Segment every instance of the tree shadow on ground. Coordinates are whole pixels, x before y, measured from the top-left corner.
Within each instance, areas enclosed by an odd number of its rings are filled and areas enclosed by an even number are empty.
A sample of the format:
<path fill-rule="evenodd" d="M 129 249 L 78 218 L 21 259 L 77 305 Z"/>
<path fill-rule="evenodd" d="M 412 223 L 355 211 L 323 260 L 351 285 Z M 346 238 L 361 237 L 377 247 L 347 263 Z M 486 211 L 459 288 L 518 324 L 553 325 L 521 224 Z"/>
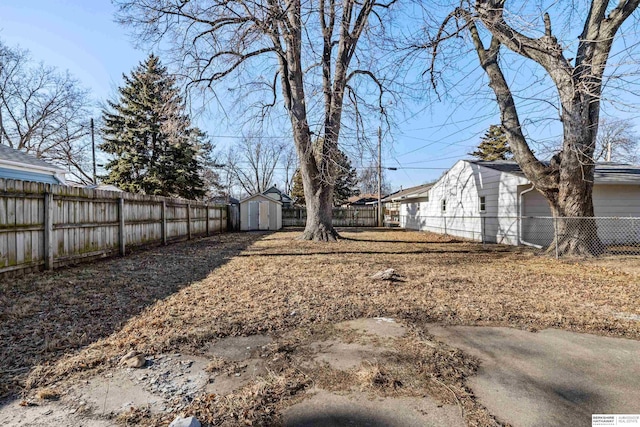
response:
<path fill-rule="evenodd" d="M 403 427 L 403 423 L 393 420 L 389 417 L 382 417 L 372 414 L 364 415 L 359 413 L 337 412 L 333 413 L 329 411 L 324 413 L 303 416 L 294 418 L 284 423 L 285 427 L 340 427 L 357 426 L 380 427 Z"/>
<path fill-rule="evenodd" d="M 40 364 L 51 364 L 66 354 L 75 352 L 100 339 L 108 336 L 122 327 L 127 321 L 155 303 L 204 278 L 239 254 L 243 250 L 269 233 L 230 233 L 137 252 L 123 258 L 114 258 L 50 272 L 34 274 L 13 279 L 3 279 L 0 283 L 0 405 L 18 396 L 31 369 Z"/>
<path fill-rule="evenodd" d="M 348 251 L 346 250 L 342 251 L 338 250 L 330 251 L 316 251 L 294 252 L 268 252 L 260 253 L 257 251 L 252 251 L 248 253 L 237 255 L 241 257 L 302 257 L 320 255 L 398 255 L 425 254 L 467 254 L 492 253 L 495 251 L 471 249 L 453 249 L 449 250 L 439 249 L 430 249 L 426 248 L 418 250 L 384 251 L 366 250 Z"/>

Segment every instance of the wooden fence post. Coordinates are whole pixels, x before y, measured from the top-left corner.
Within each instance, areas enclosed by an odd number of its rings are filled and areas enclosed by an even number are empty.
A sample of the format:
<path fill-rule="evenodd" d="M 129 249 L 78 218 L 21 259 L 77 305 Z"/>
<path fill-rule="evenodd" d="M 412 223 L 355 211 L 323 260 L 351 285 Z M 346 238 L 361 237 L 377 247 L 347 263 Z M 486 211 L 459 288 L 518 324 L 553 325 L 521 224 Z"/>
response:
<path fill-rule="evenodd" d="M 191 223 L 191 207 L 190 203 L 187 203 L 187 228 L 188 240 L 191 240 L 192 238 Z"/>
<path fill-rule="evenodd" d="M 53 240 L 54 236 L 53 224 L 54 208 L 54 202 L 53 193 L 49 191 L 44 193 L 44 245 L 45 267 L 48 270 L 54 270 L 54 244 Z"/>
<path fill-rule="evenodd" d="M 205 205 L 206 221 L 206 236 L 208 236 L 210 235 L 209 212 L 209 204 Z"/>
<path fill-rule="evenodd" d="M 218 211 L 220 219 L 220 234 L 224 233 L 223 232 L 223 209 L 221 208 L 219 208 Z"/>
<path fill-rule="evenodd" d="M 126 252 L 126 245 L 125 222 L 125 215 L 124 208 L 125 202 L 123 197 L 119 197 L 118 202 L 119 202 L 118 207 L 118 211 L 119 227 L 118 231 L 119 239 L 119 252 L 121 256 L 125 256 Z"/>
<path fill-rule="evenodd" d="M 166 201 L 162 199 L 162 207 L 161 205 L 162 213 L 161 211 L 162 219 L 161 229 L 162 235 L 162 244 L 166 246 L 167 244 L 167 228 L 166 207 Z"/>

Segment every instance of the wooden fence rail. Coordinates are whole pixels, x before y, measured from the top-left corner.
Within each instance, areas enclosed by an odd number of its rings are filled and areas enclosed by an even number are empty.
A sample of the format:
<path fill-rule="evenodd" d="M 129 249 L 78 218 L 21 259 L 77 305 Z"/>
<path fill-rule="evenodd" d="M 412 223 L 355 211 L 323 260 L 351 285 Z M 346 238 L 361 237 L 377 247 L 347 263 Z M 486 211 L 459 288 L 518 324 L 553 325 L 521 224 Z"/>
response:
<path fill-rule="evenodd" d="M 6 273 L 35 270 L 42 268 L 50 269 L 85 259 L 118 254 L 123 255 L 132 247 L 167 243 L 227 231 L 227 206 L 213 205 L 187 200 L 71 187 L 20 181 L 0 179 L 0 276 Z"/>
<path fill-rule="evenodd" d="M 377 227 L 377 210 L 375 206 L 359 206 L 357 207 L 339 207 L 333 209 L 333 216 L 332 223 L 334 227 Z M 305 226 L 306 222 L 306 208 L 282 208 L 283 227 L 292 226 Z"/>

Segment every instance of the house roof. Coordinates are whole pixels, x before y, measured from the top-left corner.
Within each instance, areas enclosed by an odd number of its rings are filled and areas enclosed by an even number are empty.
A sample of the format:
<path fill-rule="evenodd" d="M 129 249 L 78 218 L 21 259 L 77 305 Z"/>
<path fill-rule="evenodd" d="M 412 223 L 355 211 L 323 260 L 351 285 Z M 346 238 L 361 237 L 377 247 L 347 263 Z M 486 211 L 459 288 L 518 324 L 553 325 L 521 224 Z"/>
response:
<path fill-rule="evenodd" d="M 273 186 L 263 192 L 262 194 L 277 194 L 279 195 L 281 200 L 285 202 L 292 202 L 293 200 L 290 196 L 280 190 L 274 185 Z"/>
<path fill-rule="evenodd" d="M 378 197 L 377 194 L 369 193 L 366 193 L 358 195 L 352 196 L 347 199 L 347 203 L 350 204 L 364 204 L 367 202 L 373 201 L 377 201 Z"/>
<path fill-rule="evenodd" d="M 33 168 L 55 172 L 64 172 L 64 170 L 56 166 L 50 164 L 30 154 L 25 153 L 10 147 L 6 145 L 0 144 L 0 163 L 29 166 Z"/>
<path fill-rule="evenodd" d="M 225 204 L 236 205 L 240 203 L 241 202 L 237 199 L 233 197 L 221 196 L 214 196 L 210 201 L 211 203 L 220 204 Z"/>
<path fill-rule="evenodd" d="M 381 202 L 391 202 L 398 201 L 403 199 L 425 197 L 426 193 L 433 185 L 433 183 L 428 183 L 400 190 L 385 197 Z"/>
<path fill-rule="evenodd" d="M 114 185 L 101 183 L 102 184 L 95 185 L 97 184 L 92 184 L 84 186 L 83 187 L 88 189 L 92 189 L 105 191 L 124 192 L 124 191 Z"/>
<path fill-rule="evenodd" d="M 596 163 L 594 175 L 594 182 L 601 184 L 636 184 L 640 185 L 640 166 L 621 163 L 606 162 Z M 517 163 L 514 161 L 490 161 L 468 160 L 468 162 L 499 171 L 520 176 L 525 176 Z"/>

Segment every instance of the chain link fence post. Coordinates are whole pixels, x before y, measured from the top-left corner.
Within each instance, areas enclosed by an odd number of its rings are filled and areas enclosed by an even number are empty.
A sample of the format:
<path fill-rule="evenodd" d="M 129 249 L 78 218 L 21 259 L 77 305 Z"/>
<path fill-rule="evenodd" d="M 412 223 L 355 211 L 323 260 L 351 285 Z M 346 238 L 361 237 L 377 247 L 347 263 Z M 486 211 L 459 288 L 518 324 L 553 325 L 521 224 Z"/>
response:
<path fill-rule="evenodd" d="M 483 248 L 486 248 L 486 217 L 482 216 L 481 219 L 482 220 L 481 227 L 482 240 Z"/>
<path fill-rule="evenodd" d="M 557 226 L 558 217 L 554 217 L 554 233 L 555 251 L 555 255 L 557 260 L 559 257 L 558 242 L 559 238 L 558 231 L 558 224 Z"/>

